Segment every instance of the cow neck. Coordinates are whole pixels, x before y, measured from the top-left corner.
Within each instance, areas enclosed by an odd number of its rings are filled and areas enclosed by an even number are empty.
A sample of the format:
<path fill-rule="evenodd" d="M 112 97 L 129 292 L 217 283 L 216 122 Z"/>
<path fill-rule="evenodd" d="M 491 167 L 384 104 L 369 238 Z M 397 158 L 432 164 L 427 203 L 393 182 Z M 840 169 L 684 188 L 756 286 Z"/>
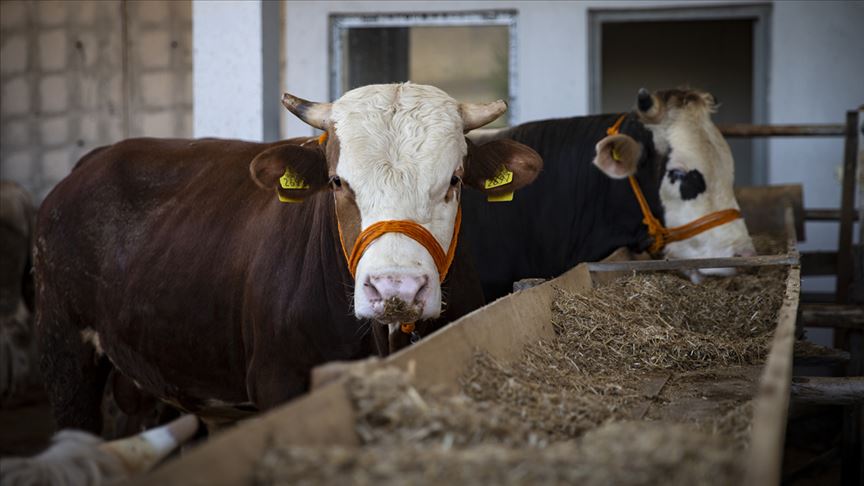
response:
<path fill-rule="evenodd" d="M 730 222 L 742 217 L 740 211 L 736 209 L 726 209 L 710 213 L 684 225 L 668 228 L 654 216 L 634 175 L 627 177 L 643 215 L 643 222 L 647 227 L 649 236 L 654 240 L 649 250 L 650 254 L 660 252 L 668 243 L 685 240 L 716 227 Z M 606 132 L 608 136 L 619 134 L 621 125 L 628 115 L 624 112 Z M 617 154 L 613 151 L 613 158 L 618 159 Z"/>
<path fill-rule="evenodd" d="M 457 204 L 457 211 L 453 233 L 448 250 L 445 252 L 434 236 L 420 224 L 410 220 L 388 220 L 376 222 L 360 232 L 353 245 L 350 255 L 346 248 L 344 233 L 338 215 L 338 208 L 334 212 L 342 251 L 347 263 L 350 274 L 356 281 L 356 272 L 359 262 L 366 250 L 375 240 L 388 233 L 399 233 L 411 238 L 425 248 L 433 259 L 439 274 L 439 283 L 443 283 L 455 257 L 462 217 L 461 198 L 459 198 Z M 418 338 L 414 333 L 416 325 L 412 322 L 400 324 L 400 329 L 403 333 L 412 334 L 412 339 Z M 319 139 L 319 144 L 326 144 L 327 134 L 326 131 Z M 336 203 L 334 194 L 334 209 Z"/>

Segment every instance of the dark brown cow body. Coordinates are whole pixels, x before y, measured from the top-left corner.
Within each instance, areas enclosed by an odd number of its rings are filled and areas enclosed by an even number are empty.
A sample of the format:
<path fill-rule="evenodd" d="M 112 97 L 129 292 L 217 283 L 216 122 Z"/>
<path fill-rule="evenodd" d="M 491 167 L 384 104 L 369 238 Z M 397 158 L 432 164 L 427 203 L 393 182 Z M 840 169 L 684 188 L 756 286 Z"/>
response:
<path fill-rule="evenodd" d="M 273 192 L 260 190 L 249 176 L 250 160 L 273 145 L 307 141 L 298 139 L 268 144 L 223 140 L 177 140 L 133 139 L 92 151 L 49 195 L 40 209 L 36 232 L 37 330 L 43 355 L 42 364 L 59 427 L 74 426 L 97 432 L 101 426 L 98 402 L 112 366 L 146 392 L 205 416 L 208 409 L 266 409 L 306 391 L 311 368 L 325 361 L 364 358 L 377 350 L 368 323 L 356 320 L 351 309 L 353 281 L 340 246 L 332 193 L 325 191 L 314 193 L 302 204 L 280 204 Z M 446 283 L 447 307 L 439 320 L 417 323 L 423 335 L 483 304 L 479 283 L 468 262 L 462 237 Z"/>

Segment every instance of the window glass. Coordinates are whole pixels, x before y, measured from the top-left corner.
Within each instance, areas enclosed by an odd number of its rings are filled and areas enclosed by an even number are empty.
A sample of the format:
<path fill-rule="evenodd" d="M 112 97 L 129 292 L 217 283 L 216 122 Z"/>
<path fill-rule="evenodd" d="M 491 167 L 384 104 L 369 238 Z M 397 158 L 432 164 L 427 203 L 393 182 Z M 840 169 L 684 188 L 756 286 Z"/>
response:
<path fill-rule="evenodd" d="M 370 84 L 401 82 L 407 81 L 439 87 L 457 100 L 472 102 L 487 102 L 502 98 L 512 103 L 511 68 L 511 25 L 436 25 L 376 26 L 371 22 L 367 25 L 337 26 L 338 43 L 334 52 L 339 69 L 334 72 L 334 99 L 350 89 Z M 512 114 L 506 114 L 488 126 L 493 127 L 506 126 Z"/>

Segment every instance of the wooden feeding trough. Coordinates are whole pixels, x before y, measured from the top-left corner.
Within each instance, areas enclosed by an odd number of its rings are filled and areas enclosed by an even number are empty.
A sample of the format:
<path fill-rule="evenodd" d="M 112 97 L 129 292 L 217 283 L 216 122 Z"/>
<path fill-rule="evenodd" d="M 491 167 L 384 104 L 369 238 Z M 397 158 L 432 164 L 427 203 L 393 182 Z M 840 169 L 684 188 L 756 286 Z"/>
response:
<path fill-rule="evenodd" d="M 585 294 L 628 276 L 661 270 L 727 267 L 781 267 L 777 279 L 783 293 L 768 351 L 763 361 L 713 369 L 708 380 L 679 380 L 679 374 L 665 369 L 637 375 L 637 398 L 628 404 L 626 416 L 634 420 L 649 418 L 687 422 L 695 416 L 709 417 L 723 413 L 731 401 L 752 403 L 749 432 L 749 453 L 741 456 L 746 462 L 742 466 L 745 485 L 779 484 L 786 417 L 792 374 L 792 355 L 800 287 L 800 273 L 796 243 L 796 212 L 801 210 L 801 186 L 784 186 L 739 190 L 739 201 L 751 232 L 785 234 L 785 249 L 778 254 L 744 258 L 720 258 L 669 261 L 653 260 L 631 260 L 623 249 L 602 262 L 581 264 L 557 278 L 506 296 L 464 317 L 418 343 L 384 360 L 375 359 L 353 364 L 324 365 L 313 373 L 314 388 L 310 393 L 268 413 L 246 421 L 141 478 L 135 484 L 196 484 L 219 485 L 253 484 L 262 459 L 275 444 L 306 447 L 323 446 L 322 452 L 337 446 L 360 452 L 363 448 L 356 429 L 358 414 L 350 386 L 352 377 L 394 367 L 409 374 L 413 389 L 459 390 L 461 380 L 480 351 L 500 363 L 516 363 L 528 347 L 555 337 L 553 306 L 561 292 Z"/>

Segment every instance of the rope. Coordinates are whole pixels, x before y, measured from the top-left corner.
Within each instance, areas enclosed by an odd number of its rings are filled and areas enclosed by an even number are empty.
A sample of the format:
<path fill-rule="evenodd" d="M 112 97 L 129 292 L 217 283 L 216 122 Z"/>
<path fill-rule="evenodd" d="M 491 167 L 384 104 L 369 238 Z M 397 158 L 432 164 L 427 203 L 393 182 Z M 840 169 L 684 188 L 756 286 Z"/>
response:
<path fill-rule="evenodd" d="M 421 225 L 412 221 L 404 220 L 390 220 L 374 223 L 361 232 L 357 239 L 350 255 L 347 259 L 349 268 L 352 276 L 356 276 L 356 270 L 360 260 L 368 246 L 378 238 L 387 233 L 398 233 L 403 234 L 416 241 L 430 253 L 437 268 L 440 282 L 443 282 L 455 256 L 458 234 L 461 224 L 461 206 L 458 206 L 453 235 L 448 251 L 445 253 L 435 237 Z"/>

